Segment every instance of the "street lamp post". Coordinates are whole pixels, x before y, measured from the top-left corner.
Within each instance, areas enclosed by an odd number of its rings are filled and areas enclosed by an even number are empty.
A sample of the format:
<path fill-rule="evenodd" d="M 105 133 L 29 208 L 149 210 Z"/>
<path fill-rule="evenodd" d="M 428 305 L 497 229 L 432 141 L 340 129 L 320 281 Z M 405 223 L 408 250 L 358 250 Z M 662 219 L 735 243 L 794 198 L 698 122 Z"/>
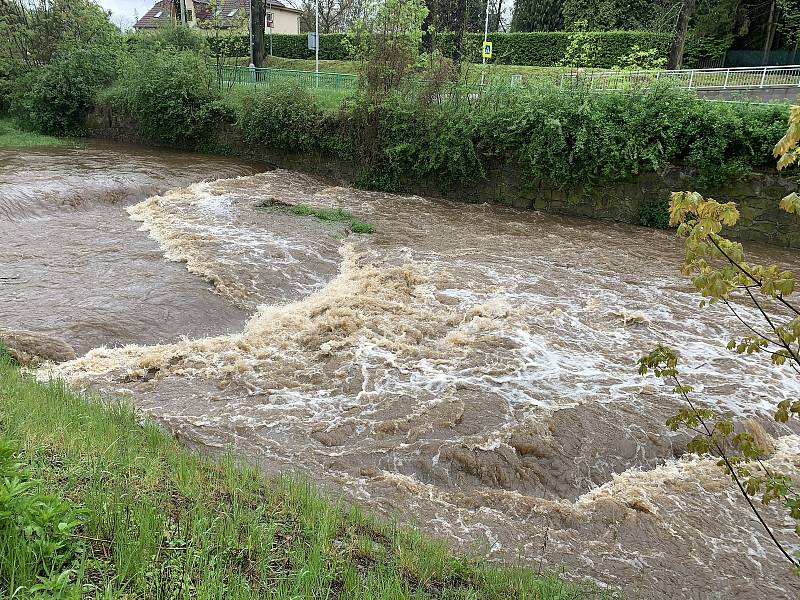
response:
<path fill-rule="evenodd" d="M 250 0 L 249 3 L 248 27 L 249 31 L 250 53 L 250 59 L 251 57 L 250 66 L 251 70 L 255 68 L 255 52 L 254 43 L 253 20 L 253 4 L 252 0 Z"/>
<path fill-rule="evenodd" d="M 274 21 L 274 15 L 272 11 L 272 4 L 271 0 L 269 1 L 268 6 L 269 15 L 271 15 L 271 19 L 268 19 L 269 31 L 269 52 L 270 58 L 273 54 L 273 47 L 272 32 Z"/>
<path fill-rule="evenodd" d="M 490 4 L 491 0 L 487 0 L 486 8 L 485 23 L 484 37 L 483 44 L 485 48 L 488 37 L 489 15 Z M 485 76 L 486 54 L 482 52 L 483 56 L 482 60 L 481 83 L 481 87 L 484 87 Z"/>

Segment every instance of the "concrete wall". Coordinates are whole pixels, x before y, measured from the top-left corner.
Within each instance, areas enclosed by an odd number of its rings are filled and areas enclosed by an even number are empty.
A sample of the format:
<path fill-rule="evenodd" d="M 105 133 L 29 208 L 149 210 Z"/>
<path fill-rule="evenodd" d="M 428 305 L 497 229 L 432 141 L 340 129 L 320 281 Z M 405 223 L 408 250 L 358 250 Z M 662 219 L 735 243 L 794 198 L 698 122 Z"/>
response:
<path fill-rule="evenodd" d="M 778 87 L 773 87 L 742 89 L 700 89 L 696 90 L 698 95 L 704 98 L 710 99 L 759 102 L 796 102 L 800 96 L 800 87 L 796 86 L 780 86 Z"/>
<path fill-rule="evenodd" d="M 744 180 L 711 189 L 701 186 L 687 169 L 673 166 L 660 173 L 644 172 L 632 181 L 596 186 L 590 189 L 579 187 L 561 189 L 522 177 L 514 165 L 498 162 L 489 167 L 485 180 L 477 181 L 475 185 L 452 190 L 443 195 L 449 198 L 470 202 L 489 202 L 552 213 L 641 224 L 642 211 L 659 203 L 665 207 L 671 191 L 695 191 L 718 200 L 736 202 L 741 214 L 740 222 L 729 232 L 732 238 L 800 249 L 800 217 L 787 214 L 778 208 L 778 202 L 785 195 L 798 189 L 795 182 L 774 172 L 754 173 Z M 243 143 L 236 127 L 225 124 L 216 132 L 217 144 L 232 154 L 264 162 L 270 165 L 319 175 L 340 185 L 352 185 L 361 171 L 355 164 L 312 153 L 289 153 L 264 147 L 253 147 Z M 107 109 L 98 109 L 89 117 L 88 128 L 91 136 L 132 143 L 143 143 L 134 125 L 125 119 L 120 119 Z M 425 196 L 443 196 L 436 181 L 414 181 L 406 187 L 407 192 Z"/>

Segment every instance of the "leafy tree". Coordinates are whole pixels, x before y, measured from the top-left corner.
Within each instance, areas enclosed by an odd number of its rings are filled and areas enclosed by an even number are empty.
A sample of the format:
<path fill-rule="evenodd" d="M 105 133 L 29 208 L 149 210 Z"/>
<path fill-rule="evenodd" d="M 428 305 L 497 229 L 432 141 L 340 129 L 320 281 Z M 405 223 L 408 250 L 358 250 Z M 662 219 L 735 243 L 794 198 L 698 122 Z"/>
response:
<path fill-rule="evenodd" d="M 590 31 L 605 30 L 641 30 L 645 29 L 661 31 L 671 30 L 675 22 L 665 22 L 664 14 L 673 12 L 674 0 L 563 0 L 563 16 L 565 28 L 573 31 L 578 23 L 585 23 L 585 27 Z"/>
<path fill-rule="evenodd" d="M 633 45 L 628 54 L 621 57 L 615 67 L 615 69 L 626 71 L 647 70 L 655 70 L 664 68 L 666 64 L 666 59 L 661 55 L 657 49 L 644 50 L 637 45 Z"/>
<path fill-rule="evenodd" d="M 319 0 L 319 28 L 321 33 L 347 32 L 357 19 L 362 18 L 369 12 L 369 8 L 363 0 Z M 314 31 L 316 24 L 316 0 L 303 0 L 300 7 L 303 12 L 300 25 L 302 31 Z"/>
<path fill-rule="evenodd" d="M 386 0 L 373 19 L 358 20 L 348 38 L 353 54 L 359 62 L 360 84 L 371 102 L 377 103 L 400 84 L 411 73 L 411 68 L 419 59 L 422 37 L 422 24 L 429 11 L 422 0 Z"/>
<path fill-rule="evenodd" d="M 105 48 L 118 45 L 120 32 L 109 20 L 109 15 L 91 0 L 0 0 L 0 55 L 27 65 L 48 64 L 76 48 Z"/>
<path fill-rule="evenodd" d="M 800 0 L 777 0 L 777 5 L 780 10 L 781 18 L 777 25 L 777 31 L 783 35 L 788 43 L 793 46 L 796 54 L 798 43 L 800 40 Z"/>
<path fill-rule="evenodd" d="M 723 229 L 737 224 L 739 213 L 734 202 L 721 203 L 694 192 L 677 192 L 672 194 L 670 205 L 670 224 L 678 226 L 678 235 L 686 240 L 682 272 L 690 276 L 694 287 L 704 298 L 701 304 L 722 302 L 747 330 L 747 334 L 729 341 L 727 348 L 739 354 L 767 354 L 776 368 L 790 368 L 800 377 L 800 308 L 792 299 L 796 285 L 794 274 L 778 266 L 752 263 L 747 259 L 742 245 L 721 235 Z M 719 415 L 696 400 L 693 387 L 685 383 L 679 373 L 677 353 L 661 345 L 639 361 L 641 374 L 652 372 L 670 382 L 687 405 L 666 421 L 671 430 L 686 429 L 695 434 L 687 448 L 692 453 L 718 456 L 719 464 L 735 483 L 759 522 L 796 574 L 800 574 L 800 555 L 778 537 L 753 502 L 756 497 L 764 505 L 774 502 L 782 504 L 796 524 L 795 532 L 800 537 L 800 496 L 790 476 L 774 470 L 765 463 L 767 451 L 750 433 L 737 429 L 732 419 Z M 800 105 L 790 108 L 789 130 L 773 149 L 780 170 L 800 162 Z M 782 423 L 800 418 L 800 399 L 792 397 L 776 398 L 774 419 Z M 779 207 L 790 214 L 800 215 L 800 195 L 792 193 L 780 200 Z M 741 303 L 754 307 L 759 318 L 753 320 L 741 308 Z"/>
<path fill-rule="evenodd" d="M 3 58 L 0 67 L 0 108 L 7 108 L 30 126 L 42 132 L 59 135 L 73 135 L 81 132 L 86 113 L 90 110 L 93 98 L 98 89 L 114 80 L 118 71 L 123 48 L 121 32 L 109 21 L 109 15 L 91 0 L 2 0 L 0 15 L 0 54 Z"/>
<path fill-rule="evenodd" d="M 598 50 L 595 41 L 589 33 L 587 24 L 584 20 L 575 24 L 575 31 L 570 34 L 570 41 L 565 51 L 564 57 L 561 61 L 561 66 L 566 66 L 580 69 L 591 66 L 595 64 Z"/>
<path fill-rule="evenodd" d="M 563 29 L 564 20 L 562 11 L 564 0 L 515 0 L 514 11 L 511 24 L 511 30 L 515 32 L 546 31 L 559 31 Z"/>

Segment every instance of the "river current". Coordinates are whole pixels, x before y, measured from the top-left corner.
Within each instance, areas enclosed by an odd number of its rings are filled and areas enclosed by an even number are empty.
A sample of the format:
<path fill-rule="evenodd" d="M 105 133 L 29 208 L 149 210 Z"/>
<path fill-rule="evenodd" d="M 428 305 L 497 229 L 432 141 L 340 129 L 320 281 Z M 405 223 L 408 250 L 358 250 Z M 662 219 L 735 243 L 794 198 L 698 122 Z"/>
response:
<path fill-rule="evenodd" d="M 673 233 L 485 205 L 358 191 L 285 170 L 262 171 L 244 162 L 92 142 L 78 148 L 0 150 L 0 329 L 64 339 L 78 358 L 41 368 L 78 386 L 124 397 L 190 445 L 216 452 L 230 450 L 270 472 L 298 471 L 314 479 L 328 494 L 413 523 L 463 550 L 564 571 L 569 578 L 590 579 L 640 598 L 798 598 L 800 586 L 714 460 L 686 456 L 686 435 L 669 432 L 663 422 L 682 405 L 660 381 L 637 375 L 636 360 L 660 341 L 679 349 L 687 377 L 703 403 L 736 416 L 774 448 L 769 463 L 795 475 L 800 474 L 799 430 L 775 424 L 769 414 L 773 399 L 800 395 L 800 382 L 762 357 L 740 357 L 725 350 L 727 339 L 743 332 L 722 306 L 698 308 L 699 299 L 678 271 L 681 248 Z M 376 234 L 356 236 L 346 225 L 288 213 L 286 205 L 344 209 L 375 225 Z M 760 247 L 760 258 L 797 267 L 796 252 Z M 763 511 L 783 540 L 795 540 L 779 509 Z"/>

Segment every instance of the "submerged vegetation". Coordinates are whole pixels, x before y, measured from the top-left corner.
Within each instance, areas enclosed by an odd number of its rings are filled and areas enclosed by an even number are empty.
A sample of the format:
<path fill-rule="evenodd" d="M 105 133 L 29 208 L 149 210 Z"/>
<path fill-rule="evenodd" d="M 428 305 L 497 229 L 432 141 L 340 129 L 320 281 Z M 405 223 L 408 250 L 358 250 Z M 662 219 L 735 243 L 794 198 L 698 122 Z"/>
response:
<path fill-rule="evenodd" d="M 290 213 L 303 216 L 313 216 L 323 221 L 336 222 L 347 222 L 349 230 L 354 233 L 362 233 L 367 234 L 375 232 L 375 227 L 371 224 L 355 217 L 349 212 L 339 209 L 333 209 L 327 210 L 314 208 L 301 204 L 289 208 Z"/>
<path fill-rule="evenodd" d="M 307 482 L 286 478 L 266 479 L 253 468 L 235 464 L 229 457 L 215 463 L 185 449 L 150 422 L 143 423 L 129 407 L 70 392 L 61 381 L 39 383 L 13 365 L 7 354 L 0 353 L 0 590 L 0 596 L 20 598 L 157 598 L 430 599 L 528 599 L 610 598 L 612 594 L 560 581 L 558 577 L 523 568 L 506 568 L 452 554 L 444 545 L 427 539 L 414 530 L 370 518 L 357 509 L 335 505 L 316 494 Z"/>

